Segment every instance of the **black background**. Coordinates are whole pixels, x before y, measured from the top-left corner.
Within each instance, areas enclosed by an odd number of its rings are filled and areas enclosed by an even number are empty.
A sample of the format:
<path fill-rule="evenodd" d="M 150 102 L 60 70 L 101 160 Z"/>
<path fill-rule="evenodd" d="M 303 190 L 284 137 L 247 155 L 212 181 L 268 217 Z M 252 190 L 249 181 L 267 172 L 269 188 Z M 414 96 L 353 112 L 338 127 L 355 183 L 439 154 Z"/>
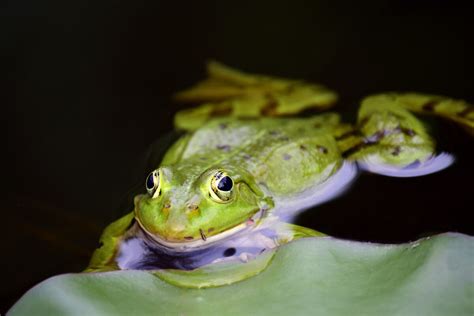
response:
<path fill-rule="evenodd" d="M 2 209 L 2 263 L 1 312 L 5 310 L 30 287 L 49 276 L 83 269 L 96 245 L 101 229 L 121 213 L 128 212 L 122 207 L 125 193 L 148 171 L 142 167 L 147 148 L 156 139 L 172 129 L 172 114 L 180 107 L 169 102 L 172 93 L 187 86 L 203 76 L 205 61 L 212 58 L 248 71 L 314 80 L 325 84 L 341 93 L 340 109 L 351 112 L 364 95 L 387 90 L 406 90 L 442 94 L 474 101 L 473 80 L 472 16 L 467 6 L 458 1 L 290 1 L 221 2 L 181 1 L 52 1 L 17 0 L 8 2 L 1 10 L 1 68 L 2 125 L 7 127 L 2 167 L 5 196 Z M 426 234 L 447 231 L 473 232 L 468 216 L 473 194 L 472 140 L 451 124 L 429 118 L 442 147 L 455 152 L 459 158 L 457 164 L 448 171 L 417 179 L 391 179 L 374 176 L 362 176 L 346 197 L 323 206 L 317 211 L 304 213 L 299 222 L 338 237 L 379 242 L 401 242 L 415 239 Z"/>

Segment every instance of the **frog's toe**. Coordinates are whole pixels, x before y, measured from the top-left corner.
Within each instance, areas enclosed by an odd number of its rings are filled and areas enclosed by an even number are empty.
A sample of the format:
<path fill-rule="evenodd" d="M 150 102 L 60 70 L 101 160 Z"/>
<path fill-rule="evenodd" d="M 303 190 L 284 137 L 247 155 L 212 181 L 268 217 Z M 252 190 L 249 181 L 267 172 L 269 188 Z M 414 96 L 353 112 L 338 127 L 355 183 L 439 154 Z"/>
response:
<path fill-rule="evenodd" d="M 360 168 L 369 172 L 394 177 L 413 177 L 422 176 L 438 172 L 452 165 L 455 160 L 454 155 L 442 151 L 440 154 L 432 156 L 422 162 L 417 160 L 407 165 L 401 166 L 388 164 L 381 161 L 380 157 L 373 155 L 368 156 L 358 161 L 358 165 Z"/>

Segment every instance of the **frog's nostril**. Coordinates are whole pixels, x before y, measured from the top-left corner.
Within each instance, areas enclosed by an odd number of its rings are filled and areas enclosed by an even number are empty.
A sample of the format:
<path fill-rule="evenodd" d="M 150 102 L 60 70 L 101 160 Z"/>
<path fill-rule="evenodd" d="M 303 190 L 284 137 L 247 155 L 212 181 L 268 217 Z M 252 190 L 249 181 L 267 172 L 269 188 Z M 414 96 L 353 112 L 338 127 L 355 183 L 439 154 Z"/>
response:
<path fill-rule="evenodd" d="M 191 203 L 186 206 L 185 213 L 189 216 L 193 217 L 199 215 L 200 213 L 199 205 L 194 203 Z"/>
<path fill-rule="evenodd" d="M 171 204 L 169 202 L 164 204 L 161 211 L 162 211 L 162 214 L 166 216 L 166 218 L 168 217 L 170 212 Z"/>

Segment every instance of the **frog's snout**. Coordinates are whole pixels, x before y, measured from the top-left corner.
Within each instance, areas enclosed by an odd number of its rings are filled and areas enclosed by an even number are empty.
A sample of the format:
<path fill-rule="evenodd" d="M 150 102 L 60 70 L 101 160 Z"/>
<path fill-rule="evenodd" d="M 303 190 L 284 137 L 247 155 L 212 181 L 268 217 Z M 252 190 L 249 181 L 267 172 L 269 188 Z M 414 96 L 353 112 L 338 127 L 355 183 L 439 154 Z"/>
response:
<path fill-rule="evenodd" d="M 168 226 L 169 231 L 174 235 L 177 235 L 181 233 L 185 230 L 186 226 L 182 223 L 170 223 Z"/>
<path fill-rule="evenodd" d="M 200 215 L 200 208 L 199 210 L 200 200 L 198 196 L 194 196 L 185 202 L 169 200 L 164 203 L 161 208 L 161 213 L 165 215 L 163 219 L 164 229 L 161 233 L 165 239 L 174 240 L 188 240 L 197 233 L 192 232 L 192 219 Z"/>

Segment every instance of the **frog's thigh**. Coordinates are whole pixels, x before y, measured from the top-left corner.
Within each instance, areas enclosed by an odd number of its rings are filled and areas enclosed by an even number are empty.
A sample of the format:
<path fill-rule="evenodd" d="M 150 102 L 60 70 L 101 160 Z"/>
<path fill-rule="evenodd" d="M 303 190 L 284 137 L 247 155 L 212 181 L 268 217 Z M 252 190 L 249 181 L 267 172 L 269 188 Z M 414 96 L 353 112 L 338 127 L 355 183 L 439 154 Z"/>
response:
<path fill-rule="evenodd" d="M 359 167 L 371 172 L 384 175 L 398 177 L 408 177 L 421 176 L 439 171 L 451 165 L 454 160 L 453 156 L 447 153 L 440 153 L 436 155 L 434 141 L 427 132 L 423 123 L 407 110 L 406 103 L 402 102 L 399 94 L 381 94 L 367 97 L 363 100 L 358 116 L 358 122 L 359 132 L 362 138 L 359 142 L 353 143 L 349 149 L 346 144 L 341 147 L 345 147 L 344 155 L 350 159 L 357 160 Z M 342 143 L 342 139 L 337 140 Z"/>

